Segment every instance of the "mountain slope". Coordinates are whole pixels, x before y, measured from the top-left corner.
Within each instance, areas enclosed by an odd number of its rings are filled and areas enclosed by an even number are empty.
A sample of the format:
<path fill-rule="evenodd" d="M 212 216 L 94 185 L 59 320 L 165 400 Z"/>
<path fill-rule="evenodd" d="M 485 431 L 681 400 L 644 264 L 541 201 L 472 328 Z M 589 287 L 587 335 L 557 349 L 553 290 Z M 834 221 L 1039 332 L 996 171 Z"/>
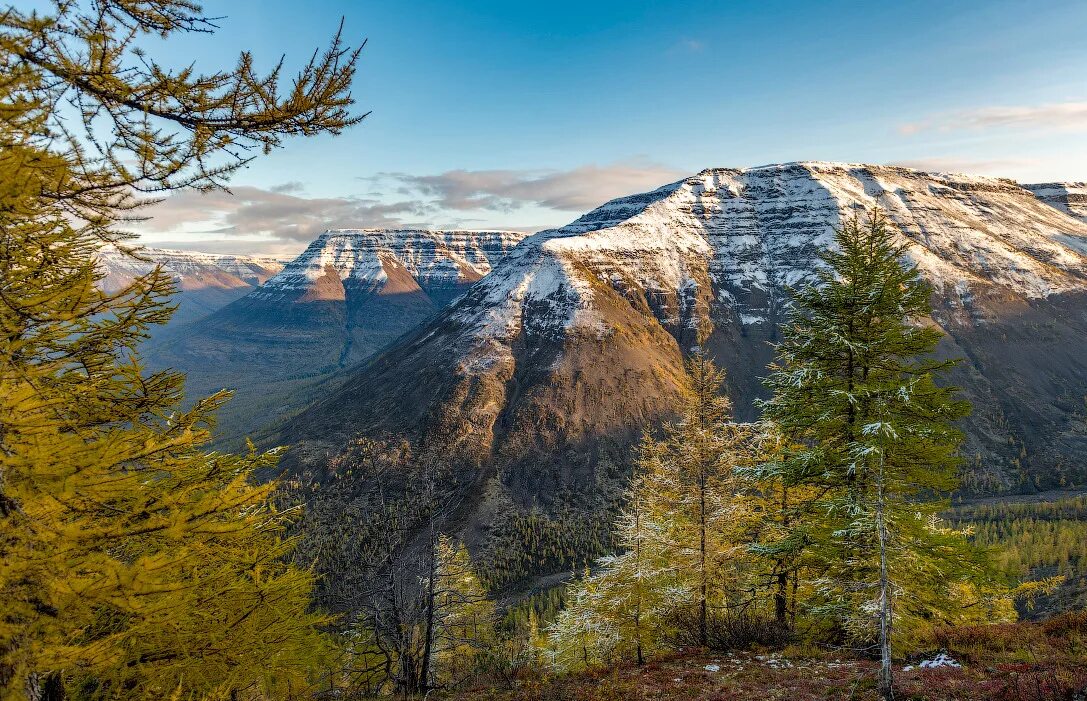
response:
<path fill-rule="evenodd" d="M 260 287 L 188 328 L 180 335 L 152 349 L 150 360 L 154 367 L 175 367 L 187 373 L 190 396 L 202 396 L 222 388 L 235 388 L 236 396 L 221 414 L 220 436 L 232 446 L 259 425 L 291 409 L 333 373 L 368 356 L 433 315 L 489 271 L 493 262 L 502 257 L 525 235 L 514 232 L 387 230 L 339 230 L 322 233 L 306 250 Z"/>
<path fill-rule="evenodd" d="M 99 283 L 104 292 L 115 292 L 129 285 L 134 278 L 148 273 L 158 264 L 173 277 L 178 291 L 172 301 L 179 306 L 167 328 L 175 328 L 208 315 L 250 292 L 282 270 L 284 262 L 268 257 L 218 254 L 151 248 L 139 248 L 140 260 L 110 247 L 102 251 L 99 257 L 99 265 L 105 276 Z M 155 330 L 160 336 L 162 330 Z"/>
<path fill-rule="evenodd" d="M 326 475 L 352 459 L 352 444 L 362 437 L 394 435 L 441 447 L 444 455 L 464 466 L 485 489 L 472 489 L 458 518 L 470 540 L 485 551 L 499 536 L 485 524 L 496 516 L 499 502 L 524 510 L 566 508 L 571 499 L 596 510 L 598 492 L 643 428 L 669 413 L 676 397 L 684 353 L 701 344 L 729 373 L 729 389 L 741 418 L 750 418 L 787 300 L 786 288 L 811 281 L 820 250 L 831 243 L 833 229 L 857 207 L 882 206 L 910 244 L 910 256 L 934 286 L 934 321 L 949 334 L 941 352 L 966 358 L 953 377 L 976 408 L 968 422 L 969 487 L 979 490 L 1028 490 L 1040 485 L 1087 481 L 1087 431 L 1084 421 L 1087 266 L 1087 227 L 1009 180 L 923 173 L 903 168 L 819 163 L 797 163 L 746 169 L 712 169 L 655 191 L 612 201 L 565 227 L 528 238 L 460 300 L 349 376 L 342 386 L 284 425 L 277 438 L 294 446 L 283 466 L 297 474 Z"/>
<path fill-rule="evenodd" d="M 1082 221 L 1087 222 L 1087 182 L 1069 183 L 1061 183 L 1030 184 L 1023 185 L 1024 188 L 1031 191 L 1041 200 L 1057 208 Z"/>

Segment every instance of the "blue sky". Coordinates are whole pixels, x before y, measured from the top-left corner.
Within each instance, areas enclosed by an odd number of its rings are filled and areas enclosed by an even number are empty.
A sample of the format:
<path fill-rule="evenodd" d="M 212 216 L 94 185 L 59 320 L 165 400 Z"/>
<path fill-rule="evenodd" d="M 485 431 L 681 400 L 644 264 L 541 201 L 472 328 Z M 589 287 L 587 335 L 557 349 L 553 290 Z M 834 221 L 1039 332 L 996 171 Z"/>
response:
<path fill-rule="evenodd" d="M 152 46 L 165 63 L 211 69 L 231 64 L 241 49 L 251 49 L 265 66 L 286 53 L 288 65 L 297 65 L 333 33 L 342 15 L 348 40 L 368 39 L 355 88 L 359 108 L 372 116 L 342 136 L 295 140 L 234 176 L 234 196 L 183 193 L 159 206 L 156 219 L 141 226 L 147 243 L 210 250 L 291 252 L 325 226 L 411 225 L 533 229 L 562 224 L 611 197 L 657 186 L 704 168 L 805 160 L 898 163 L 933 169 L 1009 176 L 1025 181 L 1087 178 L 1087 1 L 1013 2 L 986 0 L 867 2 L 567 2 L 413 1 L 205 1 L 205 12 L 222 17 L 220 32 Z"/>

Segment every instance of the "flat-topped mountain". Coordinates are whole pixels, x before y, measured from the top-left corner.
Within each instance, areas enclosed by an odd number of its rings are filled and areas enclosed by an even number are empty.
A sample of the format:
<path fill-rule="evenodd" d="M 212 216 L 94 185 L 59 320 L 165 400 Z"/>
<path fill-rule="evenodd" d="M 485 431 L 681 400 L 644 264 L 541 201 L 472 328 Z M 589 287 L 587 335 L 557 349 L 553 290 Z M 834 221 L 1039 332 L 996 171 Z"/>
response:
<path fill-rule="evenodd" d="M 376 294 L 409 294 L 420 291 L 439 308 L 463 292 L 467 285 L 480 279 L 490 271 L 492 264 L 526 236 L 520 232 L 498 231 L 465 231 L 361 229 L 357 230 L 332 230 L 322 234 L 259 291 L 251 296 L 252 300 L 316 301 L 323 299 L 345 299 L 350 294 L 357 296 Z"/>
<path fill-rule="evenodd" d="M 201 396 L 225 387 L 236 390 L 236 397 L 222 413 L 221 436 L 239 439 L 259 426 L 299 405 L 307 395 L 303 389 L 370 355 L 435 314 L 481 277 L 525 235 L 517 232 L 396 230 L 365 229 L 327 231 L 312 242 L 307 249 L 261 286 L 152 349 L 150 360 L 155 367 L 171 366 L 187 372 L 189 396 Z"/>
<path fill-rule="evenodd" d="M 1057 183 L 1031 184 L 1023 185 L 1023 187 L 1031 191 L 1041 200 L 1087 223 L 1087 182 L 1065 183 L 1055 182 Z"/>
<path fill-rule="evenodd" d="M 152 248 L 139 248 L 140 259 L 124 254 L 112 247 L 108 247 L 99 254 L 99 265 L 105 275 L 98 285 L 107 292 L 114 292 L 128 286 L 134 278 L 147 274 L 158 264 L 173 278 L 178 291 L 173 300 L 179 306 L 168 327 L 175 328 L 207 315 L 243 296 L 268 280 L 283 268 L 284 262 L 271 257 L 220 254 Z"/>
<path fill-rule="evenodd" d="M 1083 416 L 1087 389 L 1087 225 L 1008 179 L 924 173 L 897 167 L 819 163 L 794 163 L 744 169 L 710 169 L 653 191 L 611 201 L 563 228 L 541 232 L 523 241 L 484 278 L 438 316 L 352 372 L 344 384 L 283 426 L 276 441 L 294 446 L 283 465 L 290 470 L 318 475 L 345 463 L 359 438 L 394 435 L 437 446 L 476 474 L 475 503 L 464 506 L 466 531 L 485 550 L 495 535 L 482 526 L 500 500 L 547 511 L 561 494 L 590 497 L 615 466 L 629 460 L 629 447 L 643 429 L 672 412 L 686 352 L 699 345 L 729 372 L 729 389 L 741 418 L 751 418 L 788 300 L 787 288 L 813 281 L 820 251 L 832 244 L 833 229 L 855 211 L 879 205 L 909 245 L 909 255 L 934 287 L 934 321 L 948 333 L 941 352 L 965 359 L 952 376 L 976 409 L 967 423 L 967 487 L 977 490 L 1030 490 L 1039 486 L 1087 482 L 1087 426 Z"/>

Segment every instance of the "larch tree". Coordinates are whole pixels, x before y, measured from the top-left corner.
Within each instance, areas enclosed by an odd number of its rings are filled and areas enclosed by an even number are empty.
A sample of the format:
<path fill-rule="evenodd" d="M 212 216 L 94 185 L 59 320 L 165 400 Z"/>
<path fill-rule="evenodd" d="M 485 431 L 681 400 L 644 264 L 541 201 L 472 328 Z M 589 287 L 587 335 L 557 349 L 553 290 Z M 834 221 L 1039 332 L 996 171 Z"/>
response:
<path fill-rule="evenodd" d="M 737 472 L 748 482 L 747 489 L 754 509 L 758 512 L 758 526 L 747 546 L 748 550 L 763 564 L 759 568 L 762 588 L 769 593 L 775 623 L 782 632 L 795 626 L 805 548 L 807 541 L 806 520 L 819 493 L 811 488 L 787 482 L 782 473 L 781 458 L 787 454 L 789 447 L 777 426 L 769 421 L 760 422 L 757 448 L 754 452 L 752 463 L 739 468 Z"/>
<path fill-rule="evenodd" d="M 754 518 L 753 505 L 738 469 L 751 464 L 758 434 L 756 426 L 731 422 L 731 404 L 721 393 L 725 375 L 703 354 L 698 352 L 687 362 L 689 385 L 677 421 L 666 423 L 662 439 L 643 442 L 640 461 L 643 477 L 642 486 L 650 496 L 649 509 L 665 526 L 669 561 L 690 579 L 694 620 L 697 630 L 695 644 L 708 646 L 711 608 L 726 612 L 747 606 L 743 592 L 747 588 L 747 568 L 742 562 L 749 556 L 747 547 Z"/>
<path fill-rule="evenodd" d="M 942 332 L 929 322 L 931 287 L 921 279 L 916 267 L 904 264 L 907 248 L 894 242 L 892 229 L 878 209 L 868 213 L 866 222 L 856 215 L 835 232 L 836 248 L 824 254 L 818 284 L 794 293 L 794 305 L 767 382 L 773 396 L 762 405 L 765 417 L 777 425 L 792 445 L 767 472 L 787 488 L 802 487 L 819 497 L 805 520 L 778 540 L 798 545 L 803 531 L 805 556 L 814 560 L 819 598 L 811 608 L 837 625 L 853 644 L 879 648 L 882 661 L 879 688 L 884 699 L 892 695 L 891 650 L 892 632 L 905 634 L 925 620 L 945 620 L 956 615 L 956 586 L 978 578 L 983 565 L 962 534 L 942 524 L 937 514 L 948 505 L 940 497 L 956 487 L 961 433 L 954 424 L 968 413 L 968 403 L 955 399 L 956 388 L 935 382 L 955 361 L 937 359 L 934 354 Z"/>
<path fill-rule="evenodd" d="M 256 151 L 279 147 L 286 136 L 336 133 L 355 122 L 349 90 L 358 52 L 344 48 L 338 36 L 282 89 L 282 65 L 261 76 L 245 52 L 234 69 L 210 74 L 159 65 L 140 45 L 143 39 L 216 29 L 190 0 L 101 0 L 85 5 L 59 0 L 40 13 L 8 7 L 0 13 L 0 602 L 0 699 L 124 698 L 296 696 L 307 692 L 324 617 L 309 610 L 312 575 L 283 560 L 292 543 L 281 534 L 292 513 L 271 505 L 272 484 L 255 485 L 252 474 L 273 464 L 276 454 L 223 455 L 204 452 L 214 411 L 226 395 L 203 399 L 181 412 L 183 378 L 172 372 L 145 373 L 137 349 L 149 326 L 169 319 L 170 278 L 157 269 L 113 295 L 100 291 L 96 255 L 104 244 L 130 251 L 119 225 L 140 214 L 141 193 L 164 193 L 180 187 L 216 189 Z"/>
<path fill-rule="evenodd" d="M 597 560 L 597 569 L 572 584 L 569 593 L 570 604 L 561 611 L 549 631 L 553 647 L 564 652 L 559 659 L 563 669 L 578 668 L 610 660 L 625 658 L 644 665 L 647 655 L 659 650 L 669 633 L 668 616 L 676 604 L 690 599 L 691 591 L 668 558 L 666 527 L 654 514 L 651 503 L 653 498 L 640 475 L 636 475 L 627 491 L 624 507 L 616 521 L 618 553 Z"/>
<path fill-rule="evenodd" d="M 751 575 L 754 556 L 748 547 L 758 528 L 760 496 L 749 489 L 751 481 L 740 472 L 755 465 L 763 442 L 757 425 L 732 423 L 730 403 L 721 393 L 724 376 L 704 354 L 696 353 L 687 363 L 688 384 L 675 421 L 666 423 L 658 440 L 647 434 L 638 449 L 637 472 L 626 495 L 626 505 L 615 524 L 620 553 L 597 560 L 597 568 L 574 585 L 566 607 L 549 630 L 553 653 L 562 669 L 628 657 L 640 662 L 664 643 L 711 646 L 711 627 L 754 612 L 759 607 L 759 590 Z"/>
<path fill-rule="evenodd" d="M 464 545 L 442 534 L 436 544 L 433 596 L 431 603 L 435 614 L 433 653 L 430 676 L 430 685 L 442 687 L 454 687 L 469 677 L 478 667 L 479 658 L 489 647 L 497 643 L 496 629 L 497 611 L 495 604 L 489 598 L 474 569 L 468 552 Z"/>

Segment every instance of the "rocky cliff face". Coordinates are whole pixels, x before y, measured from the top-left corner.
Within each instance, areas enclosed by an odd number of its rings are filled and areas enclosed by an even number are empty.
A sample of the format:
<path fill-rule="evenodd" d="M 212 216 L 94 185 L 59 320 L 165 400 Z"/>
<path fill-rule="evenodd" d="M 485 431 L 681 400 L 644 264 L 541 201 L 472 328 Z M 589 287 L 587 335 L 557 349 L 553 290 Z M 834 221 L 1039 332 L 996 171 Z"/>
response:
<path fill-rule="evenodd" d="M 339 230 L 322 233 L 306 250 L 258 288 L 153 349 L 150 358 L 154 366 L 173 366 L 188 373 L 189 396 L 200 396 L 222 388 L 234 388 L 236 396 L 222 414 L 221 435 L 238 440 L 259 426 L 299 405 L 314 387 L 332 374 L 368 356 L 431 317 L 489 271 L 525 235 L 515 232 L 429 231 L 408 230 Z"/>
<path fill-rule="evenodd" d="M 810 282 L 836 226 L 858 209 L 881 206 L 909 248 L 909 256 L 934 286 L 934 321 L 948 333 L 940 353 L 965 359 L 951 378 L 976 407 L 967 424 L 968 488 L 981 491 L 1030 490 L 1042 486 L 1087 482 L 1087 426 L 1083 418 L 1087 385 L 1087 226 L 1010 180 L 930 174 L 903 168 L 825 163 L 793 163 L 746 169 L 711 169 L 648 193 L 613 200 L 567 226 L 531 236 L 444 312 L 352 373 L 341 387 L 283 425 L 277 437 L 293 446 L 283 466 L 319 477 L 348 463 L 358 439 L 392 434 L 437 447 L 475 476 L 457 520 L 484 552 L 496 538 L 487 525 L 501 502 L 546 511 L 559 495 L 578 495 L 588 505 L 610 471 L 630 457 L 627 451 L 642 429 L 672 412 L 686 355 L 697 344 L 729 371 L 729 387 L 740 417 L 750 419 L 788 298 L 787 288 Z"/>
<path fill-rule="evenodd" d="M 489 231 L 366 230 L 335 230 L 324 233 L 259 291 L 252 295 L 253 300 L 280 301 L 309 301 L 353 295 L 423 293 L 437 306 L 443 306 L 463 292 L 466 286 L 478 280 L 490 271 L 492 263 L 500 259 L 526 235 L 516 232 Z"/>
<path fill-rule="evenodd" d="M 271 257 L 214 254 L 198 252 L 151 248 L 139 249 L 142 260 L 122 253 L 111 247 L 103 251 L 99 257 L 99 264 L 105 276 L 99 284 L 106 292 L 115 292 L 131 284 L 134 278 L 148 273 L 159 264 L 173 278 L 178 291 L 174 300 L 179 306 L 168 326 L 176 327 L 210 314 L 251 291 L 283 269 L 283 262 Z"/>
<path fill-rule="evenodd" d="M 1082 221 L 1087 222 L 1087 182 L 1069 183 L 1061 183 L 1030 184 L 1022 186 L 1032 192 L 1041 200 L 1057 208 Z"/>

